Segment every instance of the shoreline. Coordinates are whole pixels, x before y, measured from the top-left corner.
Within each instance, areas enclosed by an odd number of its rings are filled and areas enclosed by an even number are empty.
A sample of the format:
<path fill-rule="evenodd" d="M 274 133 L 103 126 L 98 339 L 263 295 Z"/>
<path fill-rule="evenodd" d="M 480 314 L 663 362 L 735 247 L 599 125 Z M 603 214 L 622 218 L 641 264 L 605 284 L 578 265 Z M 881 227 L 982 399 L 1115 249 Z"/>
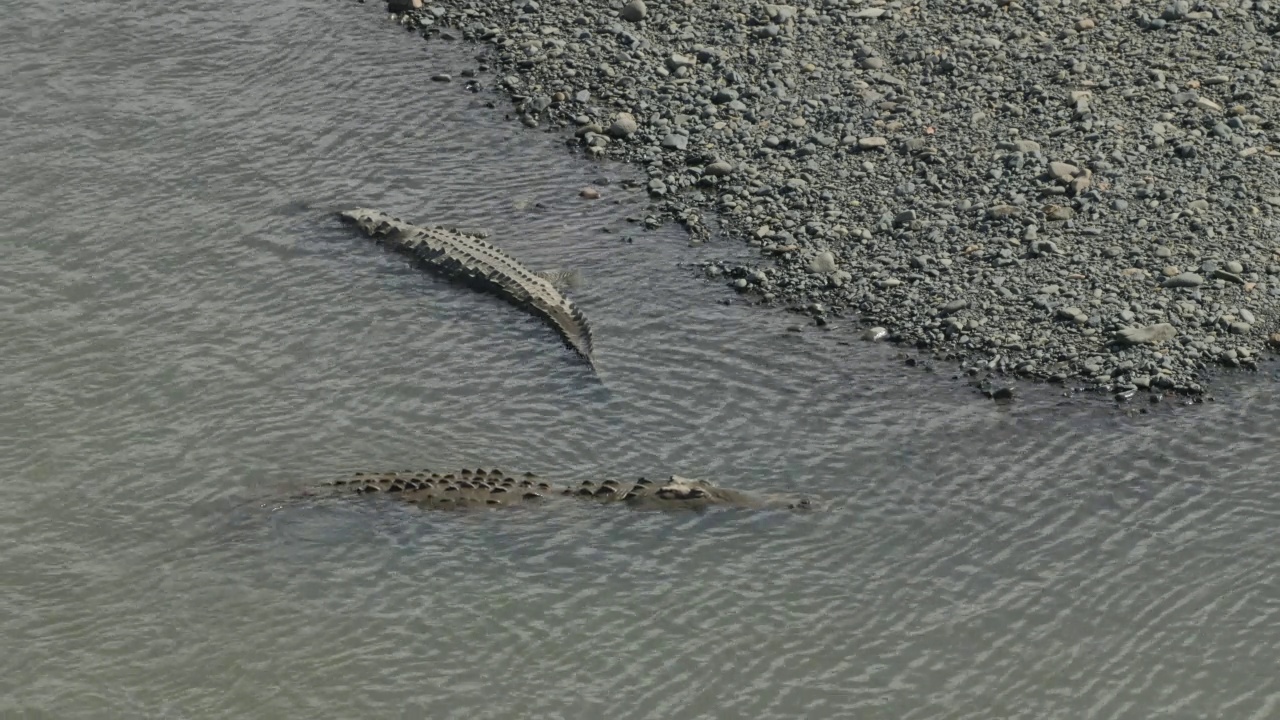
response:
<path fill-rule="evenodd" d="M 1217 367 L 1255 369 L 1280 342 L 1280 17 L 1266 3 L 1122 2 L 1068 6 L 1003 0 L 962 4 L 832 0 L 820 5 L 621 2 L 589 7 L 557 0 L 504 3 L 390 1 L 394 21 L 426 38 L 474 42 L 486 48 L 481 66 L 464 72 L 465 82 L 503 90 L 525 126 L 563 133 L 588 157 L 626 161 L 647 170 L 651 212 L 639 224 L 681 223 L 696 243 L 711 237 L 703 218 L 714 215 L 723 233 L 760 249 L 758 263 L 707 263 L 702 270 L 756 304 L 786 307 L 822 324 L 849 317 L 883 332 L 869 332 L 955 367 L 994 396 L 1014 377 L 1131 397 L 1139 391 L 1201 395 Z"/>

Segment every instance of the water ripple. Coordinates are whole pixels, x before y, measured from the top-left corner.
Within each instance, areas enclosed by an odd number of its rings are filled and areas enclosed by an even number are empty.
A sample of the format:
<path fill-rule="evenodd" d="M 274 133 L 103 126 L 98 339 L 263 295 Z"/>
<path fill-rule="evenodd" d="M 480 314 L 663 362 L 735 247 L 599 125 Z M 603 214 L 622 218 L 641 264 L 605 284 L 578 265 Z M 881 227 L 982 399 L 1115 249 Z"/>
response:
<path fill-rule="evenodd" d="M 734 305 L 732 292 L 695 277 L 693 262 L 743 253 L 723 241 L 692 249 L 676 229 L 644 233 L 624 218 L 643 214 L 645 197 L 621 184 L 633 171 L 571 158 L 555 135 L 527 131 L 504 119 L 502 99 L 425 78 L 475 67 L 474 48 L 392 32 L 375 2 L 172 3 L 160 14 L 147 2 L 20 3 L 0 28 L 1 147 L 4 268 L 0 291 L 0 456 L 13 471 L 0 517 L 6 595 L 0 601 L 0 716 L 102 717 L 790 718 L 989 718 L 1270 717 L 1280 697 L 1272 666 L 1280 644 L 1280 588 L 1276 588 L 1275 385 L 1257 375 L 1223 383 L 1219 403 L 1130 414 L 1028 388 L 1014 406 L 981 403 L 940 364 L 935 375 L 901 365 L 893 348 L 854 342 L 856 327 L 791 332 L 796 317 Z M 679 472 L 757 491 L 806 492 L 832 500 L 826 513 L 730 512 L 675 516 L 565 503 L 555 509 L 436 516 L 380 502 L 289 501 L 298 488 L 357 469 L 481 465 L 540 471 L 565 481 Z M 586 281 L 574 294 L 595 325 L 601 373 L 596 379 L 534 317 L 422 273 L 336 224 L 330 212 L 349 203 L 380 206 L 411 219 L 480 229 L 535 268 L 578 268 Z M 579 187 L 600 187 L 602 201 L 582 202 Z"/>

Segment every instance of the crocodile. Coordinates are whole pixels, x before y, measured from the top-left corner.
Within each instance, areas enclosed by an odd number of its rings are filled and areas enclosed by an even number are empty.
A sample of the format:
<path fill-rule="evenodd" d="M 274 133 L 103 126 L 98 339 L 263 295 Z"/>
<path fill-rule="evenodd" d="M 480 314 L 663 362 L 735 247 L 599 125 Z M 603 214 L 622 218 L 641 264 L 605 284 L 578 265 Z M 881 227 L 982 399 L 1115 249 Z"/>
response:
<path fill-rule="evenodd" d="M 336 213 L 343 222 L 356 226 L 382 245 L 413 258 L 423 267 L 463 282 L 478 290 L 496 295 L 540 318 L 554 328 L 564 342 L 594 370 L 592 334 L 586 317 L 573 302 L 565 297 L 552 281 L 563 273 L 536 273 L 499 248 L 479 237 L 455 230 L 414 225 L 379 210 L 356 208 Z"/>
<path fill-rule="evenodd" d="M 508 473 L 498 469 L 463 469 L 444 473 L 429 470 L 371 473 L 359 472 L 347 478 L 331 481 L 307 493 L 312 496 L 324 491 L 363 495 L 376 494 L 424 508 L 441 510 L 535 505 L 565 497 L 644 510 L 704 510 L 712 507 L 803 510 L 818 509 L 819 503 L 807 497 L 756 494 L 718 486 L 708 481 L 674 475 L 657 482 L 642 478 L 634 481 L 586 480 L 576 485 L 552 482 L 532 473 Z"/>

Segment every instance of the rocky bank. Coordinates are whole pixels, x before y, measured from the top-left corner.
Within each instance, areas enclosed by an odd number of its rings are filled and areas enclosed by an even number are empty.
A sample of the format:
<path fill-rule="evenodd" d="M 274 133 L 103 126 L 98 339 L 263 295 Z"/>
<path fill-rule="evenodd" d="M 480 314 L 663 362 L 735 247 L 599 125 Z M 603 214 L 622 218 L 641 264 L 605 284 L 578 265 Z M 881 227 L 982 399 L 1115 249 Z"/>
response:
<path fill-rule="evenodd" d="M 750 266 L 716 263 L 703 269 L 753 301 L 795 308 L 823 326 L 841 317 L 867 324 L 867 335 L 917 347 L 981 380 L 1016 375 L 1129 396 L 1141 389 L 1203 393 L 1208 373 L 1219 366 L 1256 368 L 1280 337 L 1280 144 L 1280 5 L 1272 0 L 1049 1 L 1025 0 L 816 0 L 789 5 L 718 1 L 390 0 L 393 21 L 430 39 L 476 42 L 488 48 L 462 79 L 471 91 L 490 86 L 506 91 L 524 124 L 563 133 L 589 157 L 622 159 L 647 169 L 652 214 L 633 220 L 651 227 L 672 219 L 685 225 L 696 241 L 709 237 L 707 219 L 714 214 L 722 233 L 759 247 L 759 262 Z"/>

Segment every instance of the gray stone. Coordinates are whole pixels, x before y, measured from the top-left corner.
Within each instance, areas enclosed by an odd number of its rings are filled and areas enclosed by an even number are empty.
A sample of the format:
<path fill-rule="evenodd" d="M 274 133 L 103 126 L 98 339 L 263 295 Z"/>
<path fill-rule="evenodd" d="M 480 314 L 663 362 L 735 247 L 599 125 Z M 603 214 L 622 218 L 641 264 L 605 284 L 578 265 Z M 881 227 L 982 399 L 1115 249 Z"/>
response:
<path fill-rule="evenodd" d="M 1168 278 L 1161 284 L 1167 288 L 1184 288 L 1197 287 L 1203 284 L 1204 278 L 1197 274 L 1189 272 L 1184 272 Z"/>
<path fill-rule="evenodd" d="M 733 172 L 733 165 L 728 162 L 722 160 L 718 160 L 706 166 L 704 173 L 714 177 L 725 177 Z"/>
<path fill-rule="evenodd" d="M 1244 279 L 1239 275 L 1221 268 L 1219 268 L 1212 271 L 1213 277 L 1240 285 L 1245 283 Z"/>
<path fill-rule="evenodd" d="M 1177 336 L 1177 330 L 1173 325 L 1166 323 L 1161 323 L 1140 327 L 1126 327 L 1119 330 L 1112 340 L 1121 345 L 1128 346 L 1144 344 L 1161 344 L 1171 340 Z"/>
<path fill-rule="evenodd" d="M 1065 182 L 1071 180 L 1074 176 L 1080 172 L 1079 168 L 1070 164 L 1056 161 L 1049 163 L 1049 173 L 1054 179 Z"/>
<path fill-rule="evenodd" d="M 739 99 L 739 95 L 735 90 L 728 88 L 724 88 L 715 92 L 712 96 L 712 102 L 716 104 L 727 104 Z"/>
<path fill-rule="evenodd" d="M 823 251 L 816 254 L 809 262 L 808 268 L 811 273 L 818 274 L 826 274 L 835 272 L 837 267 L 834 254 L 829 251 Z"/>
<path fill-rule="evenodd" d="M 1058 309 L 1056 314 L 1059 319 L 1077 323 L 1082 325 L 1088 320 L 1088 316 L 1078 307 L 1067 307 Z"/>
<path fill-rule="evenodd" d="M 673 70 L 683 67 L 692 67 L 697 64 L 695 59 L 676 53 L 672 53 L 668 58 L 666 62 L 668 69 Z"/>
<path fill-rule="evenodd" d="M 1031 243 L 1030 249 L 1035 256 L 1055 255 L 1061 254 L 1061 251 L 1053 241 L 1045 240 L 1038 240 Z"/>
<path fill-rule="evenodd" d="M 687 148 L 689 137 L 686 135 L 672 133 L 665 136 L 661 142 L 663 148 L 675 150 L 684 150 Z"/>
<path fill-rule="evenodd" d="M 620 12 L 620 16 L 623 20 L 634 23 L 640 22 L 646 18 L 648 13 L 647 7 L 643 0 L 629 0 L 623 6 Z"/>
<path fill-rule="evenodd" d="M 637 121 L 631 113 L 625 112 L 620 112 L 616 116 L 613 122 L 608 129 L 608 135 L 617 138 L 625 138 L 629 137 L 637 131 L 638 127 Z"/>

